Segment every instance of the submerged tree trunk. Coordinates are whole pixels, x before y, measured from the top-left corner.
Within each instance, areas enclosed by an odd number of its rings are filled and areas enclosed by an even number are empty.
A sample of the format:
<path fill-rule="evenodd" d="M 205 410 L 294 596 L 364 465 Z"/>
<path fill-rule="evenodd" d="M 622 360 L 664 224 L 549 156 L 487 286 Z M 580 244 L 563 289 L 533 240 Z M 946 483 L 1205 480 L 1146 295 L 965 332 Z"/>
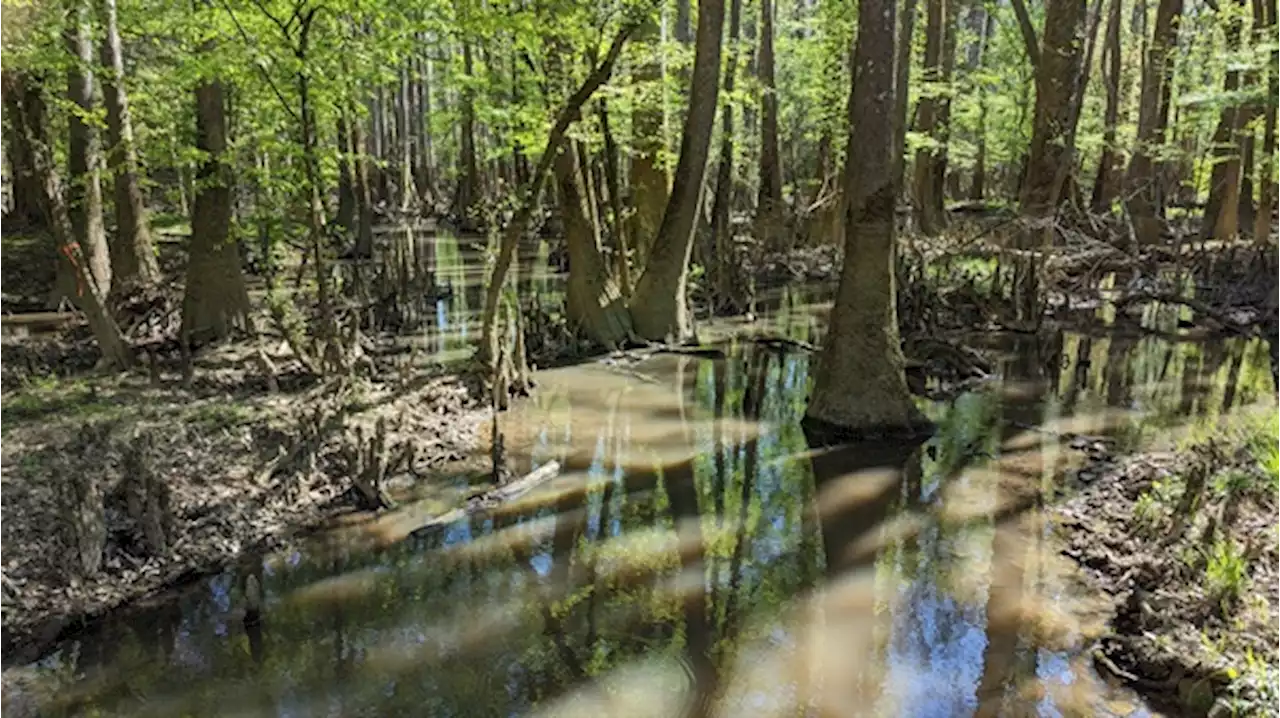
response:
<path fill-rule="evenodd" d="M 1048 0 L 1046 6 L 1045 30 L 1036 73 L 1036 96 L 1032 136 L 1026 173 L 1021 194 L 1021 210 L 1024 215 L 1037 218 L 1052 216 L 1056 211 L 1055 200 L 1062 198 L 1061 185 L 1067 175 L 1061 171 L 1064 164 L 1073 162 L 1070 144 L 1074 117 L 1073 101 L 1082 61 L 1086 7 L 1084 0 Z"/>
<path fill-rule="evenodd" d="M 98 134 L 84 119 L 93 113 L 93 90 L 91 30 L 85 8 L 79 1 L 70 5 L 64 34 L 65 46 L 72 59 L 67 71 L 67 99 L 77 109 L 68 116 L 68 179 L 66 197 L 73 236 L 88 264 L 88 276 L 100 295 L 107 296 L 111 286 L 111 262 L 103 222 L 103 203 L 100 181 L 101 158 Z M 77 268 L 70 266 L 72 258 L 64 253 L 65 262 L 60 262 L 59 296 L 77 297 Z"/>
<path fill-rule="evenodd" d="M 633 154 L 630 165 L 631 204 L 633 208 L 630 236 L 634 245 L 637 267 L 643 270 L 662 221 L 664 209 L 668 201 L 669 187 L 667 174 L 660 164 L 660 157 L 663 150 L 663 116 L 661 100 L 662 70 L 658 58 L 658 25 L 653 19 L 647 19 L 636 32 L 636 41 L 643 54 L 643 60 L 633 71 L 634 82 L 640 86 L 642 93 L 635 103 L 632 116 L 632 142 Z"/>
<path fill-rule="evenodd" d="M 102 86 L 102 93 L 107 112 L 108 167 L 113 175 L 116 225 L 116 237 L 110 248 L 113 278 L 117 288 L 152 284 L 159 279 L 159 270 L 150 234 L 146 209 L 139 183 L 139 169 L 127 96 L 124 85 L 125 74 L 122 47 L 117 24 L 116 0 L 99 0 L 98 8 L 102 34 L 101 61 L 107 73 Z"/>
<path fill-rule="evenodd" d="M 232 201 L 230 169 L 226 162 L 227 139 L 223 88 L 219 81 L 205 81 L 195 89 L 196 111 L 196 147 L 206 154 L 197 173 L 197 188 L 191 220 L 192 231 L 182 318 L 181 338 L 184 345 L 225 337 L 236 328 L 246 328 L 248 320 L 249 303 L 236 243 L 230 235 Z"/>
<path fill-rule="evenodd" d="M 774 36 L 774 6 L 772 0 L 761 0 L 759 47 L 757 68 L 761 91 L 761 139 L 756 227 L 758 240 L 768 247 L 775 247 L 781 239 L 783 222 L 782 175 L 778 139 L 778 100 L 775 75 Z"/>
<path fill-rule="evenodd" d="M 1120 39 L 1121 9 L 1121 0 L 1110 0 L 1102 65 L 1102 74 L 1106 92 L 1103 143 L 1096 179 L 1093 188 L 1090 206 L 1094 213 L 1103 213 L 1108 211 L 1117 193 L 1119 174 L 1122 170 L 1120 154 L 1117 150 L 1117 127 L 1121 120 L 1121 84 L 1122 60 Z"/>
<path fill-rule="evenodd" d="M 1176 28 L 1183 9 L 1183 0 L 1159 0 L 1154 27 L 1143 68 L 1136 144 L 1126 178 L 1127 207 L 1133 222 L 1138 244 L 1152 244 L 1160 239 L 1160 220 L 1163 204 L 1157 173 L 1156 158 L 1164 144 L 1167 119 L 1167 103 L 1165 99 L 1171 85 L 1174 57 L 1171 51 L 1176 41 Z"/>
<path fill-rule="evenodd" d="M 37 204 L 53 234 L 58 253 L 74 272 L 73 281 L 79 290 L 76 298 L 85 315 L 106 364 L 126 370 L 133 364 L 133 355 L 118 326 L 106 308 L 106 296 L 90 273 L 91 263 L 74 233 L 69 211 L 57 173 L 45 123 L 46 114 L 43 97 L 29 75 L 7 69 L 3 74 L 3 93 L 7 107 L 17 110 L 9 118 L 13 141 L 20 146 L 30 162 L 31 179 L 42 189 Z"/>
<path fill-rule="evenodd" d="M 686 302 L 686 290 L 689 260 L 703 193 L 703 184 L 717 105 L 722 33 L 724 17 L 724 0 L 703 0 L 700 5 L 690 101 L 673 188 L 651 256 L 637 285 L 632 306 L 632 316 L 636 331 L 642 338 L 656 340 L 685 338 L 691 331 Z"/>
<path fill-rule="evenodd" d="M 895 193 L 892 172 L 893 156 L 904 149 L 893 144 L 895 0 L 860 0 L 851 104 L 852 112 L 846 175 L 845 260 L 827 339 L 818 360 L 815 385 L 805 419 L 812 425 L 850 435 L 884 431 L 913 432 L 925 422 L 907 389 L 897 323 L 895 275 Z"/>

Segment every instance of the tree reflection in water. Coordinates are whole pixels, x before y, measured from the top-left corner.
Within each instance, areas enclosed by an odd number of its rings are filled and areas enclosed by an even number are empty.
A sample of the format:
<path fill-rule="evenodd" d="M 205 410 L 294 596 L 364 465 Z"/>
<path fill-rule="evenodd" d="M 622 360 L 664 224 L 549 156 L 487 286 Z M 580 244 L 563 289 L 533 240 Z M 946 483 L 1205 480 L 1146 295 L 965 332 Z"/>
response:
<path fill-rule="evenodd" d="M 1258 343 L 1228 342 L 1213 347 L 1069 335 L 1011 353 L 1001 385 L 925 408 L 940 428 L 927 442 L 914 446 L 873 444 L 811 449 L 801 429 L 808 357 L 731 344 L 727 361 L 658 356 L 637 368 L 654 382 L 592 366 L 547 372 L 537 399 L 508 416 L 510 447 L 532 465 L 556 458 L 566 467 L 559 481 L 519 502 L 388 546 L 311 548 L 255 565 L 267 596 L 262 622 L 245 624 L 236 612 L 241 580 L 229 574 L 211 579 L 177 599 L 111 619 L 32 669 L 43 714 L 161 715 L 288 714 L 492 716 L 501 715 L 928 715 L 1099 714 L 1105 693 L 1081 662 L 1077 604 L 1039 512 L 1073 455 L 1057 431 L 1133 439 L 1146 422 L 1165 422 L 1190 406 L 1208 418 L 1263 397 L 1271 382 Z"/>

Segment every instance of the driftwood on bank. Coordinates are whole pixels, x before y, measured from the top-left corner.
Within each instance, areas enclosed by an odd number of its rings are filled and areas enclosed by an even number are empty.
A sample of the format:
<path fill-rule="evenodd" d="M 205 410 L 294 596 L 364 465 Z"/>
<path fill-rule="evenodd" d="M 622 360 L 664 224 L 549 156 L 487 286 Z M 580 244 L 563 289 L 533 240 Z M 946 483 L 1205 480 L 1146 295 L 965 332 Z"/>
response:
<path fill-rule="evenodd" d="M 562 467 L 559 462 L 553 460 L 539 467 L 523 477 L 474 496 L 469 499 L 466 506 L 451 511 L 429 520 L 412 532 L 416 534 L 452 524 L 470 515 L 512 500 L 559 475 Z"/>

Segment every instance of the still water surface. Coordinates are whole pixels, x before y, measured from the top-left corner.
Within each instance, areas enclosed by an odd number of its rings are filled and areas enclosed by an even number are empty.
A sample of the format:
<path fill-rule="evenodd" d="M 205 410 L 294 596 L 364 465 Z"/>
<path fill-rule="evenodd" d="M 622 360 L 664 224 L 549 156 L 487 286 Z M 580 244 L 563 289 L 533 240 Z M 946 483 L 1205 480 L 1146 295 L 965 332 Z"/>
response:
<path fill-rule="evenodd" d="M 1134 697 L 1099 680 L 1085 657 L 1099 602 L 1083 593 L 1057 549 L 1043 507 L 1083 455 L 1077 435 L 1103 438 L 1116 449 L 1166 438 L 1178 427 L 1205 425 L 1272 395 L 1265 345 L 1240 339 L 1208 344 L 1066 333 L 1004 345 L 996 381 L 948 402 L 921 402 L 939 431 L 921 446 L 866 445 L 811 450 L 802 430 L 810 356 L 770 350 L 740 338 L 754 331 L 820 343 L 825 306 L 787 292 L 764 319 L 749 327 L 726 322 L 707 329 L 727 351 L 723 361 L 661 354 L 637 363 L 594 363 L 540 372 L 538 393 L 501 417 L 510 453 L 524 470 L 556 459 L 565 468 L 555 481 L 518 501 L 440 528 L 409 534 L 402 527 L 413 508 L 254 564 L 267 596 L 261 623 L 242 621 L 243 572 L 222 573 L 152 608 L 122 613 L 27 669 L 27 688 L 5 695 L 49 715 L 254 716 L 984 716 L 1151 715 Z M 455 241 L 441 240 L 425 250 L 434 281 L 452 281 L 452 296 L 436 299 L 415 334 L 441 358 L 463 348 L 479 297 Z M 540 269 L 525 276 L 555 292 L 557 277 Z M 1150 322 L 1176 322 L 1178 309 L 1151 309 Z M 532 253 L 530 266 L 545 266 L 545 249 Z"/>

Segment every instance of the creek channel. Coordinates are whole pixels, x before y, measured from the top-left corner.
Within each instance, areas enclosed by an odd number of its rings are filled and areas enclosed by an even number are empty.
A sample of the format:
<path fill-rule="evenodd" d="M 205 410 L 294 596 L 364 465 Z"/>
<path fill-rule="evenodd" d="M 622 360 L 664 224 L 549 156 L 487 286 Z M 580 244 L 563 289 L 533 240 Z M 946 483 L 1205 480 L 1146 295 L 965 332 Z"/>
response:
<path fill-rule="evenodd" d="M 791 716 L 1154 715 L 1130 693 L 1097 677 L 1086 652 L 1103 619 L 1098 598 L 1086 594 L 1053 535 L 1045 504 L 1066 487 L 1088 450 L 1118 454 L 1273 397 L 1265 343 L 1241 338 L 1209 343 L 1067 331 L 1010 339 L 977 337 L 997 359 L 993 381 L 946 401 L 919 401 L 938 431 L 924 444 L 810 448 L 801 427 L 813 357 L 748 340 L 757 333 L 821 344 L 828 307 L 822 288 L 789 288 L 771 296 L 757 321 L 727 320 L 707 325 L 703 338 L 725 350 L 723 359 L 657 354 L 634 362 L 615 358 L 537 372 L 538 391 L 500 417 L 508 454 L 521 473 L 555 460 L 563 467 L 556 479 L 515 500 L 424 531 L 413 506 L 331 531 L 252 564 L 264 596 L 260 621 L 244 621 L 244 568 L 215 575 L 148 605 L 119 611 L 19 671 L 22 681 L 8 683 L 4 705 L 43 715 Z M 424 301 L 411 333 L 436 360 L 450 362 L 474 340 L 481 260 L 444 237 L 414 240 L 405 264 L 426 268 L 439 291 Z M 542 244 L 529 254 L 522 280 L 552 295 L 561 286 Z M 1151 307 L 1149 321 L 1176 324 L 1178 307 Z"/>

